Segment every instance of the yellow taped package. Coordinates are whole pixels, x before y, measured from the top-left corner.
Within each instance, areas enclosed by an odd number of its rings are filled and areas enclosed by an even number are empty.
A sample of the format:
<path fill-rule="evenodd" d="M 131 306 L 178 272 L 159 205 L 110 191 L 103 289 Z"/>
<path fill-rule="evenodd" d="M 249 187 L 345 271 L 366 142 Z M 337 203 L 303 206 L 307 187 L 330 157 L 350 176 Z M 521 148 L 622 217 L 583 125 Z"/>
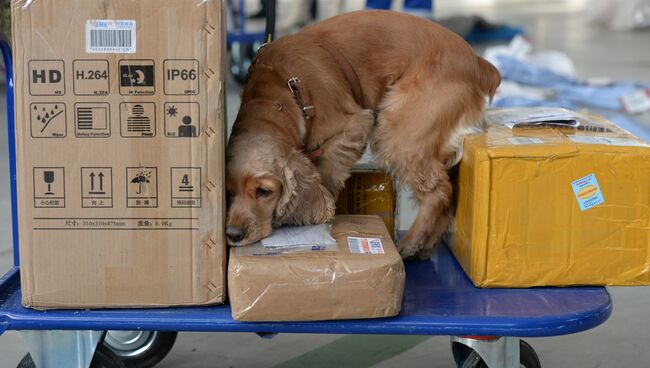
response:
<path fill-rule="evenodd" d="M 396 196 L 392 179 L 389 175 L 383 172 L 369 171 L 353 172 L 350 178 L 347 180 L 344 188 L 339 195 L 336 212 L 338 214 L 361 215 L 375 215 L 382 218 L 392 237 L 395 231 Z"/>
<path fill-rule="evenodd" d="M 488 122 L 488 132 L 465 137 L 463 158 L 460 164 L 455 227 L 451 247 L 460 264 L 478 287 L 518 287 L 584 285 L 650 285 L 650 146 L 604 119 L 590 116 L 577 128 L 510 128 L 496 126 L 500 122 Z"/>

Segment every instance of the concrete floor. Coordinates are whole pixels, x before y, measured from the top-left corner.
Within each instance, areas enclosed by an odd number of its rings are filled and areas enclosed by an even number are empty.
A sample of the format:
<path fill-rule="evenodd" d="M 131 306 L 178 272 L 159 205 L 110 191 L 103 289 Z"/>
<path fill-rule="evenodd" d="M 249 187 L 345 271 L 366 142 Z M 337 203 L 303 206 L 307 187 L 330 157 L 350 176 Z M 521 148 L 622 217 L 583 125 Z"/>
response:
<path fill-rule="evenodd" d="M 368 367 L 407 367 L 448 368 L 453 366 L 448 337 L 395 337 L 323 335 L 280 335 L 270 340 L 261 339 L 254 334 L 217 334 L 187 333 L 181 334 L 169 357 L 160 364 L 160 368 L 237 367 Z M 488 16 L 490 20 L 505 21 L 525 27 L 537 49 L 557 49 L 565 52 L 575 61 L 580 77 L 606 76 L 614 78 L 650 82 L 650 50 L 647 45 L 650 31 L 630 33 L 612 33 L 586 25 L 580 14 L 574 11 L 582 1 L 578 0 L 499 0 L 493 1 L 465 0 L 462 4 L 479 4 L 470 8 L 472 12 Z M 645 366 L 650 359 L 650 333 L 647 328 L 650 318 L 647 311 L 650 304 L 649 288 L 609 288 L 615 302 L 614 314 L 602 327 L 577 335 L 529 340 L 538 353 L 544 367 L 622 367 Z M 0 274 L 11 265 L 8 185 L 6 175 L 0 177 Z M 0 336 L 0 368 L 14 368 L 26 351 L 18 333 L 10 332 Z M 8 173 L 4 119 L 0 132 L 0 173 Z M 229 95 L 230 120 L 234 119 L 239 96 L 232 85 Z M 448 1 L 441 1 L 441 13 L 445 14 L 461 8 Z M 638 119 L 650 128 L 650 117 L 646 115 Z M 389 348 L 394 352 L 387 356 L 384 352 Z M 318 354 L 336 349 L 336 353 Z"/>

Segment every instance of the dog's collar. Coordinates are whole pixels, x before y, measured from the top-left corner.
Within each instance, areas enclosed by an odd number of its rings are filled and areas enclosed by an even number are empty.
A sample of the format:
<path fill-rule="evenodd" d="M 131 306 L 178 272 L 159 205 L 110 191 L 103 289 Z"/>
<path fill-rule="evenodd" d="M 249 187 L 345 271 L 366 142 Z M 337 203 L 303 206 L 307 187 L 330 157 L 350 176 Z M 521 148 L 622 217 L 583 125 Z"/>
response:
<path fill-rule="evenodd" d="M 324 154 L 324 149 L 320 147 L 318 147 L 318 148 L 310 152 L 305 150 L 305 148 L 304 147 L 301 151 L 310 161 L 315 162 Z"/>
<path fill-rule="evenodd" d="M 306 123 L 307 129 L 305 136 L 308 139 L 310 135 L 311 127 L 311 122 L 315 114 L 315 107 L 307 101 L 309 96 L 306 90 L 302 84 L 299 78 L 294 76 L 288 79 L 287 84 L 298 106 L 302 113 Z M 324 151 L 321 147 L 319 147 L 312 151 L 306 149 L 305 144 L 299 148 L 300 150 L 310 161 L 314 162 L 323 155 Z"/>
<path fill-rule="evenodd" d="M 293 96 L 298 106 L 302 113 L 305 120 L 310 121 L 314 118 L 315 110 L 315 106 L 309 103 L 309 95 L 302 84 L 300 79 L 295 76 L 291 76 L 287 81 L 287 85 Z"/>
<path fill-rule="evenodd" d="M 315 162 L 322 156 L 324 152 L 323 148 L 319 147 L 311 151 L 307 149 L 305 145 L 301 145 L 297 147 L 298 151 L 307 157 L 310 161 Z M 277 101 L 273 101 L 273 106 L 276 110 L 280 112 L 284 112 L 285 110 L 281 102 Z M 307 124 L 308 131 L 304 137 L 308 137 L 310 128 L 310 124 Z M 304 117 L 308 123 L 311 118 Z M 311 109 L 307 109 L 308 112 Z"/>

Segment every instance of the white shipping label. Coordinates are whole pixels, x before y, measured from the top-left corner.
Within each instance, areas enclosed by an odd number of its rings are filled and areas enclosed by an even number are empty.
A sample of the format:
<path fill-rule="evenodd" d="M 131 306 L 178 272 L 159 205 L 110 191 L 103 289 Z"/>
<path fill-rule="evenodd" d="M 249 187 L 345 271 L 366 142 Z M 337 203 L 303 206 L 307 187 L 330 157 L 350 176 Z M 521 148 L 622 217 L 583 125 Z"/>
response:
<path fill-rule="evenodd" d="M 85 32 L 86 36 L 86 53 L 136 53 L 136 20 L 87 20 Z"/>
<path fill-rule="evenodd" d="M 385 254 L 381 240 L 382 239 L 376 238 L 354 237 L 348 237 L 348 243 L 349 249 L 352 254 Z"/>
<path fill-rule="evenodd" d="M 538 138 L 532 137 L 511 137 L 506 139 L 512 144 L 515 145 L 526 145 L 539 144 L 543 143 L 543 140 Z"/>

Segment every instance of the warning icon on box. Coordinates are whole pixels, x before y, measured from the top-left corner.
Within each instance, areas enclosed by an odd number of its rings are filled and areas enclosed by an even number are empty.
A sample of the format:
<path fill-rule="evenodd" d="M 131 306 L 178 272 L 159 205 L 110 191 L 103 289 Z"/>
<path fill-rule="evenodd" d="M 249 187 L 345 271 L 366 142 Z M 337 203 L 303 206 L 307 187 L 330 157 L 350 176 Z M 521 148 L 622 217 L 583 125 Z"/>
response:
<path fill-rule="evenodd" d="M 172 208 L 197 208 L 201 207 L 201 168 L 197 167 L 171 167 L 171 188 Z"/>
<path fill-rule="evenodd" d="M 113 206 L 112 189 L 112 169 L 105 167 L 85 167 L 81 169 L 81 176 L 82 208 L 110 208 Z"/>
<path fill-rule="evenodd" d="M 157 168 L 153 167 L 128 167 L 126 172 L 127 176 L 127 207 L 131 208 L 136 207 L 141 207 L 145 208 L 154 207 L 158 207 L 158 197 Z"/>
<path fill-rule="evenodd" d="M 60 167 L 49 168 L 37 167 L 33 169 L 34 203 L 34 208 L 65 208 L 65 181 L 64 168 Z"/>

